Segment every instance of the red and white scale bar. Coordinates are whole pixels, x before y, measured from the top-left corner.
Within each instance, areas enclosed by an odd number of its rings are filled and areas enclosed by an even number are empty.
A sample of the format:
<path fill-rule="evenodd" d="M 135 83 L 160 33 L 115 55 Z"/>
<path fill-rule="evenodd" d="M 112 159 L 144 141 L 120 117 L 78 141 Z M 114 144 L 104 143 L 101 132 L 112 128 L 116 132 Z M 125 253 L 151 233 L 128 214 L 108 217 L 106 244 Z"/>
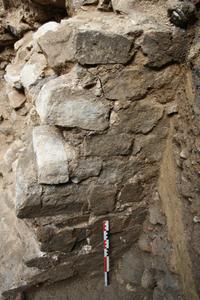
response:
<path fill-rule="evenodd" d="M 109 246 L 110 248 L 109 241 L 109 221 L 107 220 L 105 221 L 103 221 L 103 230 L 104 246 L 104 274 L 105 286 L 108 286 L 109 284 L 109 273 L 110 269 L 109 260 Z"/>

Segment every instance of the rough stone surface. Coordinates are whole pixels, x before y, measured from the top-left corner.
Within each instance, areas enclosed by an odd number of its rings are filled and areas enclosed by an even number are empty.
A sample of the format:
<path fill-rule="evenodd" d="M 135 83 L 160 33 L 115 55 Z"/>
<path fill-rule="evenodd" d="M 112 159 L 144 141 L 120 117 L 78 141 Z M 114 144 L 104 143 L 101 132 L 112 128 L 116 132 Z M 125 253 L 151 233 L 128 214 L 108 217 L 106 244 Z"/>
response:
<path fill-rule="evenodd" d="M 120 110 L 118 114 L 119 116 L 119 124 L 116 124 L 116 127 L 120 126 L 123 131 L 126 132 L 131 132 L 147 134 L 148 133 L 154 128 L 162 117 L 163 115 L 163 107 L 159 105 L 155 104 L 156 105 L 150 105 L 153 103 L 152 100 L 147 97 L 146 99 L 135 104 L 131 104 L 126 111 Z"/>
<path fill-rule="evenodd" d="M 15 88 L 17 89 L 21 89 L 22 87 L 20 75 L 20 72 L 22 68 L 22 65 L 8 65 L 6 69 L 5 79 L 10 86 Z"/>
<path fill-rule="evenodd" d="M 74 183 L 78 183 L 82 181 L 91 177 L 96 177 L 99 175 L 102 168 L 102 160 L 98 158 L 93 158 L 88 157 L 90 158 L 84 158 L 79 160 L 72 173 L 72 180 Z"/>
<path fill-rule="evenodd" d="M 109 213 L 107 212 L 112 212 L 114 208 L 115 202 L 116 189 L 114 186 L 110 185 L 106 186 L 99 185 L 95 185 L 90 187 L 88 193 L 88 197 L 89 205 L 91 210 L 95 215 L 99 215 Z"/>
<path fill-rule="evenodd" d="M 145 269 L 141 279 L 141 283 L 142 287 L 146 289 L 151 288 L 153 288 L 154 287 L 156 283 L 154 278 L 153 273 L 151 270 Z"/>
<path fill-rule="evenodd" d="M 105 82 L 103 85 L 104 91 L 106 98 L 110 99 L 111 100 L 135 100 L 143 98 L 147 93 L 148 89 L 151 87 L 152 83 L 152 75 L 148 75 L 148 71 L 142 70 L 141 67 L 137 66 L 130 66 L 130 67 L 122 69 L 123 70 L 117 70 L 115 74 L 111 75 L 107 80 L 105 79 L 104 78 Z"/>
<path fill-rule="evenodd" d="M 50 31 L 38 38 L 38 43 L 45 54 L 51 67 L 58 68 L 64 65 L 68 62 L 78 61 L 80 64 L 85 65 L 108 64 L 119 63 L 123 64 L 128 62 L 132 57 L 134 53 L 133 47 L 135 38 L 140 34 L 141 30 L 136 26 L 134 29 L 130 20 L 126 19 L 127 28 L 124 28 L 123 22 L 120 22 L 113 16 L 109 18 L 102 17 L 98 12 L 92 17 L 86 12 L 80 20 L 76 17 L 72 20 L 64 20 L 55 30 Z M 104 24 L 106 30 L 103 30 L 100 24 Z M 130 33 L 130 37 L 126 36 Z M 106 46 L 109 42 L 109 47 Z M 90 22 L 87 21 L 89 17 Z M 91 21 L 93 25 L 91 28 Z M 68 51 L 65 50 L 67 47 Z"/>
<path fill-rule="evenodd" d="M 132 56 L 131 49 L 132 51 L 132 42 L 128 38 L 115 34 L 107 34 L 96 31 L 92 31 L 78 32 L 76 39 L 76 57 L 78 62 L 83 65 L 109 64 L 120 63 L 125 64 Z M 107 48 L 108 43 L 109 47 Z"/>
<path fill-rule="evenodd" d="M 57 67 L 64 65 L 66 62 L 70 62 L 75 60 L 74 57 L 74 47 L 73 43 L 72 29 L 69 27 L 65 26 L 59 26 L 55 23 L 52 24 L 48 24 L 50 25 L 43 28 L 45 29 L 40 33 L 40 28 L 36 34 L 35 32 L 37 41 L 47 58 L 49 65 L 54 68 Z"/>
<path fill-rule="evenodd" d="M 34 160 L 33 150 L 30 146 L 30 148 L 25 150 L 20 157 L 19 160 L 16 172 L 16 211 L 17 215 L 21 218 L 26 218 L 57 215 L 62 214 L 72 215 L 71 216 L 78 214 L 81 211 L 87 211 L 87 201 L 83 195 L 86 191 L 86 186 L 79 186 L 71 184 L 53 185 L 42 185 L 38 183 L 37 172 L 37 167 Z"/>
<path fill-rule="evenodd" d="M 68 162 L 74 154 L 65 152 L 64 145 L 58 131 L 53 128 L 49 126 L 40 126 L 34 128 L 33 133 L 33 145 L 34 151 L 36 155 L 36 159 L 38 171 L 38 182 L 48 184 L 56 184 L 65 183 L 69 181 L 69 177 Z"/>
<path fill-rule="evenodd" d="M 105 130 L 108 126 L 108 121 L 109 107 L 105 100 L 101 102 L 99 99 L 95 100 L 95 96 L 89 91 L 83 89 L 77 82 L 76 73 L 75 75 L 73 71 L 68 74 L 52 80 L 43 86 L 36 102 L 36 107 L 42 121 L 49 124 L 62 126 L 65 127 L 79 127 L 84 129 L 95 130 Z"/>
<path fill-rule="evenodd" d="M 142 50 L 144 54 L 148 56 L 148 65 L 155 68 L 159 68 L 167 64 L 177 62 L 182 62 L 184 61 L 187 49 L 187 39 L 181 31 L 170 32 L 172 31 L 164 30 L 166 31 L 150 31 L 145 34 L 144 39 L 142 45 Z"/>
<path fill-rule="evenodd" d="M 114 136 L 112 134 L 110 135 L 99 135 L 89 138 L 85 141 L 84 153 L 85 155 L 98 156 L 109 156 L 126 155 L 130 154 L 132 145 L 132 138 L 131 136 L 126 134 L 122 134 Z"/>
<path fill-rule="evenodd" d="M 14 109 L 18 109 L 22 107 L 26 100 L 26 98 L 23 93 L 18 92 L 16 89 L 11 89 L 13 90 L 8 91 L 8 95 L 9 101 L 10 106 Z"/>
<path fill-rule="evenodd" d="M 32 85 L 43 76 L 44 69 L 47 67 L 45 56 L 41 54 L 33 54 L 30 59 L 24 66 L 21 71 L 20 78 L 21 78 L 21 82 L 24 87 L 24 88 L 29 89 L 31 85 Z"/>

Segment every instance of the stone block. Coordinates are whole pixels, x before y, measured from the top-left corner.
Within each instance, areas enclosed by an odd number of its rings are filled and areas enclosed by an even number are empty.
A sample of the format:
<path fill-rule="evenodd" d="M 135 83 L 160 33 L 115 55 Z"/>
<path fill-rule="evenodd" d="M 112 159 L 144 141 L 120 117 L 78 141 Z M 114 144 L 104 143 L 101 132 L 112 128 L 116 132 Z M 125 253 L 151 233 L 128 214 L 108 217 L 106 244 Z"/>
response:
<path fill-rule="evenodd" d="M 88 191 L 88 199 L 90 208 L 92 212 L 96 215 L 107 214 L 105 213 L 111 212 L 113 211 L 115 204 L 115 199 L 116 193 L 117 191 L 115 186 L 113 185 L 94 185 L 90 187 Z"/>
<path fill-rule="evenodd" d="M 83 65 L 109 64 L 114 64 L 119 63 L 124 64 L 130 59 L 133 54 L 131 53 L 132 47 L 132 41 L 127 38 L 127 37 L 112 33 L 102 32 L 97 31 L 93 30 L 87 30 L 89 31 L 78 32 L 76 39 L 76 58 L 79 63 Z"/>
<path fill-rule="evenodd" d="M 53 127 L 49 126 L 38 126 L 33 129 L 33 145 L 34 151 L 36 155 L 36 159 L 38 174 L 38 183 L 49 184 L 56 184 L 65 183 L 69 181 L 69 176 L 68 163 L 71 153 L 66 153 L 63 142 L 61 136 L 58 131 L 58 130 Z"/>
<path fill-rule="evenodd" d="M 126 155 L 130 154 L 133 142 L 133 138 L 131 135 L 125 134 L 107 134 L 105 135 L 99 135 L 93 136 L 85 140 L 84 155 L 99 156 L 109 156 Z"/>
<path fill-rule="evenodd" d="M 63 20 L 58 27 L 53 30 L 47 32 L 37 39 L 38 44 L 46 56 L 50 66 L 54 68 L 58 68 L 67 64 L 67 63 L 76 61 L 83 65 L 112 64 L 116 63 L 123 64 L 127 63 L 134 56 L 134 40 L 141 32 L 141 27 L 139 30 L 138 26 L 133 27 L 133 24 L 129 18 L 125 18 L 123 21 L 117 16 L 111 15 L 108 19 L 106 14 L 95 12 L 91 15 L 89 11 L 81 16 L 83 17 L 76 16 L 68 20 Z"/>
<path fill-rule="evenodd" d="M 145 35 L 144 34 L 144 39 L 142 45 L 142 50 L 144 54 L 148 56 L 148 66 L 156 68 L 159 68 L 167 64 L 172 63 L 178 62 L 182 63 L 184 61 L 187 50 L 187 38 L 183 31 L 179 30 L 170 31 L 166 29 L 160 30 L 152 31 L 147 31 Z"/>
<path fill-rule="evenodd" d="M 96 158 L 90 157 L 89 158 L 79 159 L 75 167 L 72 172 L 71 176 L 72 178 L 72 182 L 77 183 L 81 182 L 82 181 L 91 177 L 96 177 L 99 175 L 102 168 L 102 161 L 100 158 Z"/>
<path fill-rule="evenodd" d="M 31 86 L 35 84 L 37 80 L 41 79 L 43 77 L 45 68 L 47 67 L 47 62 L 45 57 L 43 54 L 35 53 L 34 53 L 29 60 L 24 66 L 21 71 L 20 76 L 21 82 L 24 88 L 25 88 L 28 90 Z"/>
<path fill-rule="evenodd" d="M 120 110 L 118 114 L 119 121 L 117 125 L 116 125 L 119 129 L 120 131 L 125 132 L 132 132 L 146 134 L 150 132 L 158 123 L 159 121 L 163 116 L 164 111 L 163 106 L 159 105 L 153 101 L 150 97 L 146 97 L 145 100 L 142 100 L 136 103 L 131 104 L 128 109 L 124 110 Z"/>
<path fill-rule="evenodd" d="M 37 172 L 37 168 L 34 156 L 32 145 L 30 144 L 29 148 L 25 149 L 25 150 L 21 155 L 18 161 L 16 172 L 16 213 L 18 217 L 23 218 L 41 217 L 42 216 L 62 215 L 64 214 L 71 217 L 81 212 L 87 211 L 88 206 L 86 197 L 83 197 L 87 190 L 87 186 L 80 185 L 68 183 L 59 185 L 42 185 L 38 183 Z"/>
<path fill-rule="evenodd" d="M 53 125 L 58 125 L 64 127 L 78 127 L 83 129 L 92 130 L 97 130 L 97 131 L 106 129 L 108 126 L 108 120 L 110 108 L 106 100 L 100 102 L 100 99 L 96 99 L 93 93 L 89 90 L 84 89 L 77 81 L 78 81 L 76 73 L 73 69 L 70 73 L 51 80 L 46 84 L 42 88 L 38 96 L 36 103 L 36 107 L 37 111 L 40 116 L 42 122 L 47 123 Z"/>

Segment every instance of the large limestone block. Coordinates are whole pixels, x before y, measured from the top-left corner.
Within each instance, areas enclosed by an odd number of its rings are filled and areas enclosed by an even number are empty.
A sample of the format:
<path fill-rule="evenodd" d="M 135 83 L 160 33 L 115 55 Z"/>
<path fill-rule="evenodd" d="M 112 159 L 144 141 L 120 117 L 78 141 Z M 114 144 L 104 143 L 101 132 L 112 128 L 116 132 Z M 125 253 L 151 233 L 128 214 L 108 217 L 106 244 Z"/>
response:
<path fill-rule="evenodd" d="M 19 159 L 16 171 L 16 213 L 19 218 L 28 218 L 45 216 L 49 216 L 61 214 L 65 214 L 70 216 L 87 210 L 87 200 L 83 196 L 86 191 L 86 187 L 80 184 L 72 184 L 68 182 L 66 184 L 56 185 L 42 185 L 38 183 L 37 172 L 37 167 L 34 158 L 34 153 L 31 144 L 21 155 Z"/>
<path fill-rule="evenodd" d="M 33 129 L 33 143 L 34 151 L 36 155 L 37 166 L 38 170 L 38 179 L 39 183 L 52 184 L 58 184 L 68 182 L 69 180 L 68 162 L 71 155 L 71 153 L 66 153 L 62 139 L 59 133 L 55 128 L 48 126 L 38 126 Z"/>
<path fill-rule="evenodd" d="M 134 26 L 132 21 L 128 18 L 124 17 L 123 23 L 119 16 L 111 15 L 109 17 L 103 13 L 95 12 L 91 15 L 90 11 L 85 13 L 63 21 L 61 23 L 54 31 L 50 31 L 43 35 L 37 40 L 40 47 L 45 54 L 51 67 L 56 68 L 64 65 L 68 62 L 78 61 L 80 64 L 85 65 L 109 64 L 118 63 L 125 64 L 131 59 L 134 54 L 134 39 L 142 32 L 138 25 Z"/>
<path fill-rule="evenodd" d="M 65 127 L 78 127 L 83 129 L 92 130 L 105 130 L 108 126 L 109 107 L 105 100 L 100 102 L 100 98 L 96 99 L 95 95 L 89 90 L 84 89 L 78 82 L 76 71 L 72 70 L 71 72 L 66 75 L 61 76 L 55 79 L 51 80 L 46 84 L 43 87 L 40 92 L 36 102 L 36 107 L 37 111 L 40 116 L 42 122 L 54 125 L 57 125 Z"/>
<path fill-rule="evenodd" d="M 79 63 L 83 65 L 109 64 L 119 63 L 124 64 L 131 58 L 131 53 L 132 41 L 125 37 L 118 34 L 103 32 L 99 32 L 95 30 L 86 30 L 88 31 L 78 32 L 76 40 L 76 57 Z"/>

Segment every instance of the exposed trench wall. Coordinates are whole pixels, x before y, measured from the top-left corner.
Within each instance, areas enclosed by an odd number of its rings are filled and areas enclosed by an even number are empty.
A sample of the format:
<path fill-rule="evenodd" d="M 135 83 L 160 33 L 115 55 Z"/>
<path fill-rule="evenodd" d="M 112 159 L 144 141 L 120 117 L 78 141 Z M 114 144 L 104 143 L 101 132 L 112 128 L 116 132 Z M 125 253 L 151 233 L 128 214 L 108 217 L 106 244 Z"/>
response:
<path fill-rule="evenodd" d="M 0 65 L 1 71 L 0 110 L 0 187 L 2 196 L 0 225 L 0 291 L 5 299 L 16 299 L 18 293 L 31 300 L 48 299 L 126 299 L 148 300 L 175 299 L 199 299 L 199 184 L 199 115 L 198 24 L 185 30 L 177 28 L 169 22 L 164 1 L 112 1 L 115 14 L 107 3 L 101 0 L 97 9 L 95 0 L 88 6 L 80 6 L 80 2 L 44 1 L 40 4 L 29 1 L 14 8 L 8 0 L 2 23 Z M 107 288 L 103 287 L 102 222 L 106 219 L 110 220 L 111 236 L 111 285 Z M 25 11 L 24 19 L 16 17 Z M 154 12 L 159 7 L 159 16 Z M 50 4 L 51 10 L 47 9 L 46 4 Z"/>

